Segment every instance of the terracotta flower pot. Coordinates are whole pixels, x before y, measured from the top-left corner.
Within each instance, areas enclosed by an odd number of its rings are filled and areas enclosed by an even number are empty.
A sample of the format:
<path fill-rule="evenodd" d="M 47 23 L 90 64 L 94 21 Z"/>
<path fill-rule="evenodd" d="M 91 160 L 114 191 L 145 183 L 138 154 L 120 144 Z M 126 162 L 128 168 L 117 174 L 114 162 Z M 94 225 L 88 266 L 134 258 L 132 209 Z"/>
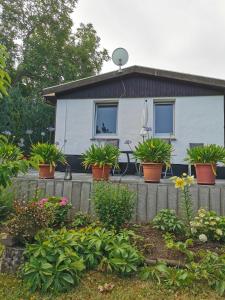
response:
<path fill-rule="evenodd" d="M 215 180 L 216 176 L 215 173 L 216 169 L 216 165 L 213 165 L 209 163 L 207 164 L 196 163 L 198 164 L 195 164 L 196 174 L 197 182 L 198 184 L 207 185 L 213 185 L 215 184 Z"/>
<path fill-rule="evenodd" d="M 39 167 L 39 178 L 44 179 L 53 179 L 54 177 L 55 169 L 56 168 L 52 166 L 51 169 L 49 164 L 40 164 Z"/>
<path fill-rule="evenodd" d="M 93 180 L 98 181 L 103 180 L 108 181 L 111 168 L 110 166 L 106 165 L 104 167 L 94 166 L 92 166 L 92 172 Z"/>
<path fill-rule="evenodd" d="M 162 170 L 163 164 L 159 163 L 142 163 L 144 176 L 144 181 L 147 182 L 157 183 L 160 182 Z"/>

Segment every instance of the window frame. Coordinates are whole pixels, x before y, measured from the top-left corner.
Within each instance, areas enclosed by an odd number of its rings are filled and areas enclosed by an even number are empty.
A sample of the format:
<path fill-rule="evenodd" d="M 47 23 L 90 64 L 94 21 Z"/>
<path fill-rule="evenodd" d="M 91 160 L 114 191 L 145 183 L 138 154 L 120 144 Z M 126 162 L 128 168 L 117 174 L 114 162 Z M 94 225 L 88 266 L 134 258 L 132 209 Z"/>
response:
<path fill-rule="evenodd" d="M 113 101 L 109 100 L 111 101 L 94 101 L 94 110 L 93 127 L 93 137 L 102 138 L 117 137 L 118 133 L 118 116 L 119 102 L 114 100 Z M 114 133 L 96 133 L 97 115 L 97 107 L 100 106 L 111 106 L 113 105 L 117 107 L 116 118 L 116 132 Z"/>
<path fill-rule="evenodd" d="M 154 137 L 159 138 L 175 138 L 175 99 L 154 99 L 153 102 L 153 131 Z M 173 132 L 171 133 L 156 133 L 156 126 L 155 122 L 156 120 L 155 111 L 155 107 L 158 103 L 158 105 L 168 104 L 173 106 Z"/>

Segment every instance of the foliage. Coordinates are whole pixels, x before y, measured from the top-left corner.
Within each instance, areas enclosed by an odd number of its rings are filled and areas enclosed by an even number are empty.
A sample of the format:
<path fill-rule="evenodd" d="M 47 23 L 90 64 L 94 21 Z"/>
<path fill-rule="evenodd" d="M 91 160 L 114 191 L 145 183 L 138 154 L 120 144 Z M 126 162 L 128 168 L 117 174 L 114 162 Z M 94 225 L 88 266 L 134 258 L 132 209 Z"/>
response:
<path fill-rule="evenodd" d="M 41 207 L 35 202 L 30 202 L 20 201 L 16 200 L 18 201 L 14 201 L 14 214 L 7 224 L 7 232 L 14 237 L 15 237 L 18 242 L 23 244 L 27 242 L 32 242 L 37 232 L 41 229 L 46 228 L 52 223 L 54 219 L 54 215 L 48 210 Z"/>
<path fill-rule="evenodd" d="M 122 185 L 104 182 L 99 182 L 94 184 L 94 187 L 92 196 L 92 200 L 94 204 L 96 214 L 101 222 L 108 228 L 114 228 L 118 230 L 127 222 L 131 219 L 135 203 L 134 198 L 134 193 L 128 190 L 128 188 Z"/>
<path fill-rule="evenodd" d="M 100 228 L 90 228 L 68 231 L 65 229 L 58 231 L 41 231 L 36 237 L 37 243 L 32 245 L 28 245 L 26 253 L 28 260 L 23 269 L 25 281 L 29 284 L 30 288 L 34 290 L 39 289 L 43 291 L 52 290 L 59 291 L 63 291 L 67 290 L 79 281 L 80 273 L 84 268 L 91 269 L 99 268 L 103 271 L 116 272 L 125 275 L 131 274 L 137 271 L 137 267 L 142 263 L 142 258 L 136 249 L 131 246 L 129 242 L 129 232 L 123 232 L 119 234 Z"/>
<path fill-rule="evenodd" d="M 23 267 L 23 273 L 24 279 L 27 283 L 30 289 L 34 291 L 38 289 L 45 292 L 48 291 L 62 292 L 68 290 L 78 283 L 80 279 L 81 273 L 85 268 L 83 261 L 73 249 L 70 242 L 69 244 L 65 239 L 65 235 L 56 234 L 56 233 L 49 234 L 47 240 L 43 241 L 43 236 L 41 232 L 36 238 L 37 244 L 28 245 L 25 254 L 28 260 Z"/>
<path fill-rule="evenodd" d="M 188 149 L 187 150 L 187 156 L 186 160 L 191 164 L 202 163 L 208 163 L 215 164 L 219 162 L 224 163 L 225 161 L 225 151 L 224 147 L 218 145 L 212 144 L 207 145 Z"/>
<path fill-rule="evenodd" d="M 5 221 L 13 210 L 13 204 L 15 193 L 14 195 L 14 190 L 12 187 L 8 187 L 4 189 L 1 189 L 0 194 L 0 225 L 2 221 Z"/>
<path fill-rule="evenodd" d="M 6 71 L 6 61 L 8 58 L 8 54 L 5 47 L 4 46 L 0 44 L 0 97 L 1 99 L 3 95 L 8 95 L 7 90 L 7 88 L 9 88 L 11 81 L 11 80 L 7 72 Z"/>
<path fill-rule="evenodd" d="M 48 127 L 53 125 L 55 112 L 54 108 L 44 102 L 41 95 L 43 88 L 94 75 L 99 73 L 102 67 L 104 61 L 109 59 L 107 50 L 101 47 L 99 38 L 92 24 L 81 24 L 74 34 L 73 29 L 73 25 L 72 14 L 76 6 L 77 0 L 47 0 L 43 1 L 33 0 L 16 0 L 12 1 L 4 0 L 0 0 L 0 37 L 1 43 L 5 45 L 10 55 L 7 64 L 12 81 L 12 87 L 9 91 L 9 97 L 4 97 L 0 103 L 0 132 L 7 130 L 11 131 L 16 137 L 17 143 L 22 138 L 26 140 L 26 153 L 28 149 L 29 140 L 25 133 L 27 129 L 33 130 L 32 138 L 34 143 L 42 140 L 41 131 L 45 132 Z"/>
<path fill-rule="evenodd" d="M 157 214 L 153 220 L 154 229 L 155 228 L 156 228 L 165 232 L 173 233 L 176 234 L 180 234 L 185 233 L 185 226 L 183 222 L 177 217 L 175 211 L 173 210 L 167 209 L 163 209 Z"/>
<path fill-rule="evenodd" d="M 49 164 L 51 168 L 52 167 L 55 167 L 58 161 L 59 162 L 65 165 L 66 161 L 64 154 L 58 149 L 56 145 L 47 143 L 37 143 L 36 145 L 32 145 L 31 150 L 31 161 L 33 161 L 34 165 L 38 166 L 40 164 Z"/>
<path fill-rule="evenodd" d="M 182 173 L 184 174 L 180 177 L 175 176 L 170 179 L 175 183 L 175 188 L 177 188 L 181 190 L 181 213 L 185 223 L 188 226 L 190 226 L 190 223 L 193 218 L 193 208 L 192 197 L 190 191 L 190 186 L 193 184 L 194 180 L 193 176 L 187 176 L 187 174 L 186 173 Z"/>
<path fill-rule="evenodd" d="M 71 205 L 66 197 L 60 197 L 50 196 L 52 197 L 44 198 L 43 198 L 38 201 L 38 205 L 42 208 L 45 208 L 48 212 L 53 214 L 53 219 L 51 223 L 49 223 L 49 227 L 57 228 L 65 225 L 68 215 L 69 210 L 71 207 Z"/>
<path fill-rule="evenodd" d="M 163 140 L 155 138 L 152 138 L 138 144 L 139 145 L 135 147 L 134 155 L 136 159 L 138 159 L 143 162 L 161 163 L 165 163 L 167 166 L 170 165 L 171 155 L 173 150 L 171 145 Z"/>
<path fill-rule="evenodd" d="M 77 213 L 76 213 L 72 222 L 71 227 L 74 228 L 78 228 L 87 226 L 91 224 L 92 223 L 92 219 L 90 215 L 88 214 L 82 213 L 81 211 Z"/>
<path fill-rule="evenodd" d="M 12 177 L 17 176 L 19 172 L 21 172 L 25 173 L 28 169 L 29 165 L 27 161 L 23 160 L 23 155 L 19 148 L 8 141 L 8 140 L 5 136 L 1 135 L 0 136 L 0 191 L 1 189 L 2 188 L 6 188 L 11 182 Z"/>
<path fill-rule="evenodd" d="M 118 167 L 118 160 L 120 152 L 119 148 L 113 145 L 109 144 L 99 146 L 92 144 L 90 148 L 84 153 L 83 154 L 82 161 L 83 159 L 83 165 L 87 168 L 91 166 L 96 166 L 103 167 L 106 165 Z"/>
<path fill-rule="evenodd" d="M 187 267 L 190 273 L 191 272 L 194 276 L 194 280 L 197 281 L 201 281 L 205 282 L 220 295 L 222 296 L 224 294 L 225 290 L 225 254 L 224 254 L 220 256 L 216 253 L 208 251 L 200 253 L 200 261 L 190 263 Z"/>
<path fill-rule="evenodd" d="M 188 261 L 193 261 L 194 257 L 194 253 L 190 250 L 188 248 L 193 245 L 193 241 L 192 239 L 188 239 L 184 242 L 178 241 L 175 242 L 173 237 L 172 235 L 167 233 L 167 234 L 164 235 L 165 242 L 168 249 L 171 249 L 176 250 L 186 255 Z"/>
<path fill-rule="evenodd" d="M 213 211 L 206 211 L 205 209 L 201 208 L 200 210 L 199 208 L 197 215 L 191 223 L 191 231 L 194 237 L 198 237 L 201 235 L 206 235 L 206 239 L 213 241 L 218 241 L 225 242 L 225 217 L 223 216 L 219 216 Z"/>

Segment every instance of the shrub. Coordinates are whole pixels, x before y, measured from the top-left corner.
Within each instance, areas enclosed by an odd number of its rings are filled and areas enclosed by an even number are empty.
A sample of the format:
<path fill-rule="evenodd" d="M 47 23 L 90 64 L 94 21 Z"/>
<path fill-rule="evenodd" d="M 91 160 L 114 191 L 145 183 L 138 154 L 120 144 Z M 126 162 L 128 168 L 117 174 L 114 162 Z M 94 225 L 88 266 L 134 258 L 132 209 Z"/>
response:
<path fill-rule="evenodd" d="M 42 208 L 43 207 L 49 211 L 50 213 L 52 212 L 54 218 L 53 219 L 52 223 L 49 224 L 50 227 L 60 227 L 64 226 L 67 220 L 69 210 L 71 207 L 71 205 L 66 197 L 60 197 L 50 196 L 52 197 L 44 198 L 38 201 L 38 205 Z"/>
<path fill-rule="evenodd" d="M 59 162 L 65 165 L 66 161 L 64 154 L 58 149 L 56 145 L 47 143 L 36 143 L 38 144 L 32 145 L 31 150 L 31 160 L 34 166 L 35 167 L 36 167 L 40 164 L 49 164 L 51 168 L 52 167 L 55 167 L 58 162 Z"/>
<path fill-rule="evenodd" d="M 157 214 L 153 220 L 154 229 L 155 228 L 156 228 L 162 231 L 177 234 L 181 234 L 185 233 L 185 226 L 183 222 L 177 217 L 175 212 L 174 210 L 164 209 Z"/>
<path fill-rule="evenodd" d="M 28 260 L 23 267 L 23 276 L 25 281 L 33 292 L 38 289 L 42 291 L 62 292 L 68 290 L 78 283 L 80 279 L 81 273 L 85 268 L 83 261 L 73 249 L 71 241 L 65 233 L 60 232 L 64 234 L 55 233 L 51 233 L 44 239 L 41 233 L 36 236 L 37 244 L 32 245 L 28 245 L 25 254 Z"/>
<path fill-rule="evenodd" d="M 94 202 L 95 211 L 100 221 L 108 228 L 114 228 L 118 230 L 127 222 L 131 219 L 133 211 L 134 205 L 134 193 L 128 190 L 128 188 L 122 185 L 103 182 L 95 183 L 92 197 L 92 201 Z"/>
<path fill-rule="evenodd" d="M 14 215 L 12 219 L 7 223 L 7 227 L 6 229 L 9 234 L 15 237 L 18 242 L 24 244 L 27 242 L 32 242 L 37 232 L 41 229 L 46 228 L 52 223 L 54 219 L 54 215 L 50 211 L 43 208 L 39 206 L 36 202 L 14 201 Z"/>
<path fill-rule="evenodd" d="M 109 144 L 107 144 L 103 146 L 98 146 L 93 144 L 86 152 L 82 154 L 83 156 L 83 163 L 82 163 L 86 169 L 87 168 L 91 166 L 96 166 L 103 167 L 106 165 L 118 167 L 118 159 L 120 152 L 119 148 L 113 145 Z"/>
<path fill-rule="evenodd" d="M 198 239 L 200 235 L 204 235 L 206 236 L 208 240 L 225 242 L 225 217 L 223 216 L 219 216 L 213 211 L 206 211 L 205 209 L 201 208 L 200 210 L 199 208 L 197 215 L 191 223 L 191 231 L 194 237 L 195 235 Z"/>
<path fill-rule="evenodd" d="M 162 139 L 152 138 L 138 144 L 139 145 L 135 147 L 134 155 L 136 159 L 138 159 L 143 162 L 161 163 L 165 163 L 166 165 L 170 165 L 171 155 L 173 150 L 171 145 L 163 140 Z"/>

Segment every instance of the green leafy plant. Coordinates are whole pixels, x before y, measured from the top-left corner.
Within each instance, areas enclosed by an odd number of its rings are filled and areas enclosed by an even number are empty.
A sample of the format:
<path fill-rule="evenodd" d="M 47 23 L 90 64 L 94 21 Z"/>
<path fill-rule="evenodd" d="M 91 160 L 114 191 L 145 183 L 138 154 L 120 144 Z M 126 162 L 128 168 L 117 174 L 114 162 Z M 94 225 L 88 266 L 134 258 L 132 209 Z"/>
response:
<path fill-rule="evenodd" d="M 128 190 L 128 188 L 122 185 L 118 184 L 109 183 L 103 182 L 99 182 L 95 184 L 93 189 L 92 200 L 94 204 L 95 211 L 100 221 L 108 228 L 114 228 L 118 230 L 127 222 L 131 219 L 135 203 L 134 198 L 134 193 Z"/>
<path fill-rule="evenodd" d="M 185 223 L 188 227 L 189 232 L 187 233 L 190 234 L 190 223 L 193 218 L 193 206 L 192 197 L 190 191 L 190 186 L 194 183 L 194 179 L 193 176 L 189 176 L 185 173 L 183 173 L 181 177 L 179 177 L 175 176 L 170 179 L 175 183 L 175 188 L 177 188 L 181 190 L 181 214 Z"/>
<path fill-rule="evenodd" d="M 66 197 L 62 197 L 50 196 L 52 197 L 44 198 L 38 200 L 38 205 L 42 208 L 44 208 L 49 211 L 53 216 L 53 218 L 52 222 L 48 225 L 51 227 L 58 228 L 63 226 L 67 222 L 69 209 L 73 206 L 71 205 Z"/>
<path fill-rule="evenodd" d="M 44 292 L 48 291 L 57 292 L 63 292 L 70 289 L 79 282 L 81 273 L 85 268 L 83 260 L 74 250 L 71 243 L 66 238 L 65 234 L 50 233 L 47 237 L 47 241 L 43 237 L 41 233 L 35 237 L 38 244 L 28 245 L 25 253 L 27 260 L 23 268 L 23 278 L 33 292 L 38 289 Z"/>
<path fill-rule="evenodd" d="M 76 213 L 72 222 L 71 227 L 74 228 L 78 228 L 88 226 L 92 223 L 92 217 L 88 214 L 86 214 L 82 212 L 77 212 L 79 213 Z"/>
<path fill-rule="evenodd" d="M 166 245 L 167 248 L 170 249 L 176 250 L 186 255 L 188 261 L 193 261 L 194 257 L 194 252 L 189 249 L 187 249 L 191 246 L 193 246 L 193 241 L 194 240 L 190 239 L 185 240 L 185 242 L 178 241 L 174 241 L 174 237 L 170 234 L 169 235 L 168 233 L 164 235 L 164 237 Z"/>
<path fill-rule="evenodd" d="M 21 151 L 18 147 L 11 143 L 9 141 L 5 136 L 1 135 L 0 136 L 0 194 L 2 188 L 6 188 L 11 182 L 12 178 L 18 175 L 19 172 L 26 173 L 28 169 L 29 165 L 28 161 L 27 161 L 23 159 L 23 155 Z"/>
<path fill-rule="evenodd" d="M 1 189 L 0 194 L 0 223 L 8 218 L 13 211 L 13 203 L 15 195 L 14 190 L 12 187 L 8 187 L 4 189 Z"/>
<path fill-rule="evenodd" d="M 140 143 L 135 147 L 134 156 L 135 158 L 140 160 L 142 162 L 163 163 L 167 165 L 168 166 L 170 165 L 171 155 L 173 150 L 171 145 L 163 140 L 162 139 L 152 138 Z"/>
<path fill-rule="evenodd" d="M 25 253 L 27 260 L 23 268 L 23 276 L 31 290 L 52 291 L 61 292 L 69 289 L 80 281 L 81 272 L 85 269 L 98 269 L 102 271 L 115 272 L 124 275 L 129 275 L 135 273 L 137 269 L 143 262 L 143 258 L 135 248 L 129 242 L 131 232 L 124 231 L 116 235 L 114 231 L 108 231 L 103 228 L 94 228 L 90 227 L 85 229 L 67 231 L 65 228 L 58 231 L 47 230 L 41 231 L 36 235 L 36 244 L 28 244 Z"/>
<path fill-rule="evenodd" d="M 16 200 L 18 201 L 14 201 L 14 213 L 11 219 L 7 223 L 6 229 L 7 233 L 13 236 L 19 243 L 24 244 L 27 242 L 32 242 L 36 233 L 41 229 L 46 228 L 54 221 L 54 216 L 51 211 L 39 206 L 36 202 L 30 202 L 20 201 Z"/>
<path fill-rule="evenodd" d="M 10 86 L 11 81 L 10 77 L 6 71 L 6 62 L 8 58 L 8 54 L 5 47 L 1 44 L 0 45 L 0 98 L 2 98 L 4 94 L 4 96 L 6 96 L 8 95 L 7 90 Z"/>
<path fill-rule="evenodd" d="M 65 165 L 66 161 L 64 154 L 58 149 L 56 145 L 47 143 L 38 143 L 34 145 L 32 145 L 31 150 L 31 160 L 33 164 L 33 166 L 38 167 L 39 164 L 49 164 L 51 168 L 52 167 L 55 167 L 58 162 L 59 162 Z"/>
<path fill-rule="evenodd" d="M 177 234 L 181 234 L 185 233 L 185 226 L 183 222 L 177 217 L 175 211 L 173 210 L 167 209 L 163 209 L 157 214 L 153 220 L 153 221 L 154 228 L 156 228 L 162 231 Z"/>
<path fill-rule="evenodd" d="M 225 163 L 225 151 L 224 147 L 218 145 L 212 144 L 208 144 L 210 145 L 201 146 L 188 149 L 187 150 L 187 156 L 186 160 L 191 164 L 202 163 L 206 163 L 217 164 L 218 162 Z"/>
<path fill-rule="evenodd" d="M 96 166 L 103 167 L 106 165 L 108 165 L 112 167 L 118 167 L 118 160 L 120 153 L 120 152 L 119 148 L 113 145 L 109 144 L 107 144 L 103 146 L 98 146 L 93 144 L 86 152 L 82 154 L 82 158 L 84 167 L 87 168 L 91 166 Z"/>
<path fill-rule="evenodd" d="M 200 210 L 199 208 L 197 215 L 191 223 L 190 222 L 191 228 L 191 233 L 192 233 L 194 237 L 198 238 L 202 235 L 206 235 L 206 240 L 225 242 L 225 217 L 223 216 L 219 216 L 213 211 L 208 211 L 202 208 Z"/>

